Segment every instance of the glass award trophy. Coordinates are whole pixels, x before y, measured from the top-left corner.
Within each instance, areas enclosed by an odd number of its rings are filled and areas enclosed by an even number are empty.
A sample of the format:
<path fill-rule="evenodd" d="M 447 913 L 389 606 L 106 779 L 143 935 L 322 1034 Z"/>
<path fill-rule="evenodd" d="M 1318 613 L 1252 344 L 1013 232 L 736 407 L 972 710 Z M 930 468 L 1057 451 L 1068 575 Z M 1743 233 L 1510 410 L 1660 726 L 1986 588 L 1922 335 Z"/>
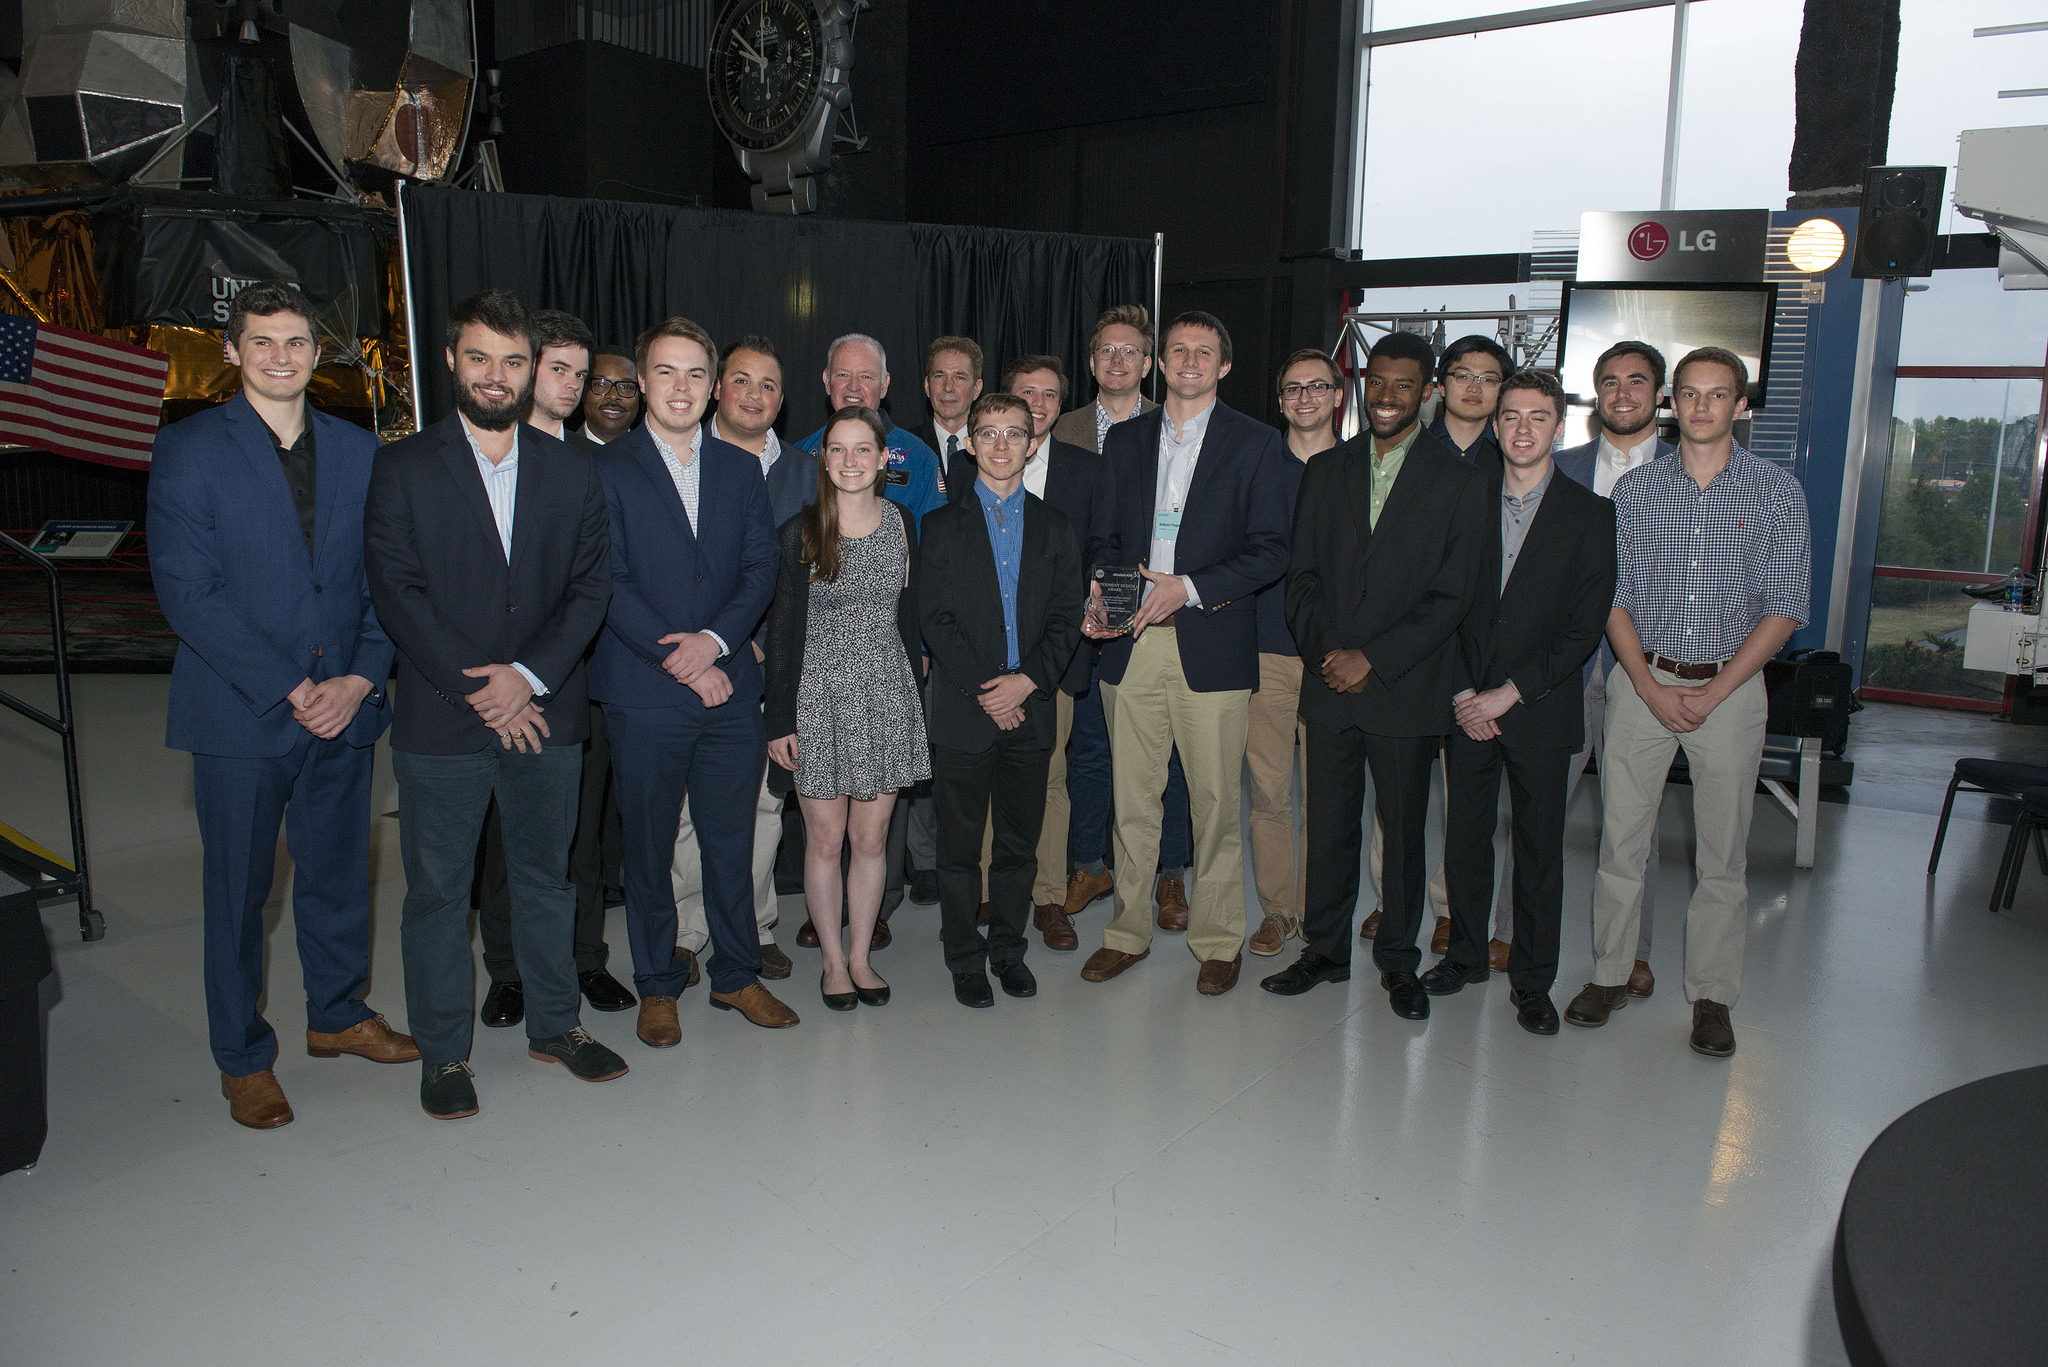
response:
<path fill-rule="evenodd" d="M 1126 631 L 1131 629 L 1140 602 L 1143 580 L 1136 566 L 1096 566 L 1091 569 L 1091 582 L 1099 588 L 1107 627 L 1110 631 Z"/>

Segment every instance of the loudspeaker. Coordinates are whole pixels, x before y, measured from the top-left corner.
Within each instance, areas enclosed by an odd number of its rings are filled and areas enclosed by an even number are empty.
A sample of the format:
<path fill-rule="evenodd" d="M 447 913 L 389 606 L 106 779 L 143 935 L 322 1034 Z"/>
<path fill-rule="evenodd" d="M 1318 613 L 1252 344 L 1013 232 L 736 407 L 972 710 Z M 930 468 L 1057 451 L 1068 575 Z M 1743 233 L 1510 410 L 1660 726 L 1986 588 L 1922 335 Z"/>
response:
<path fill-rule="evenodd" d="M 1937 230 L 1945 186 L 1946 168 L 1938 166 L 1879 166 L 1866 169 L 1851 274 L 1859 279 L 1931 276 L 1938 239 Z"/>

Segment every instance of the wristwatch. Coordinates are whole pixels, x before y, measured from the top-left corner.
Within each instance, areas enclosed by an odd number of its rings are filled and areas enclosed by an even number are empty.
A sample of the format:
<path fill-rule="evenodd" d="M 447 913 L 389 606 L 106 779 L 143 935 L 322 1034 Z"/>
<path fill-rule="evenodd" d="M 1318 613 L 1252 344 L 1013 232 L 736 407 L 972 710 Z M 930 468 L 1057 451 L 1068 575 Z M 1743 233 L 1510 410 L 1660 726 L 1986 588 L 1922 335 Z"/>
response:
<path fill-rule="evenodd" d="M 754 182 L 751 199 L 756 210 L 791 214 L 813 212 L 818 206 L 814 173 L 830 169 L 842 114 L 851 119 L 854 20 L 871 0 L 829 0 L 818 8 L 806 0 L 728 0 L 713 26 L 707 55 L 707 89 L 714 120 L 733 146 L 743 168 Z"/>

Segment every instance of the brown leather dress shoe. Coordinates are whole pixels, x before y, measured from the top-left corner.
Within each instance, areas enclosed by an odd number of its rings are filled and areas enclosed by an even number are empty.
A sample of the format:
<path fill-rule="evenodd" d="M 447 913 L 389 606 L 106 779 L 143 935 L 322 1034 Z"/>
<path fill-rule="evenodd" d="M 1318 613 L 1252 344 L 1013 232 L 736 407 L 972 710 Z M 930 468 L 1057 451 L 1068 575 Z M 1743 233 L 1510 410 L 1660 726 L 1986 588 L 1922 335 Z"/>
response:
<path fill-rule="evenodd" d="M 679 947 L 675 950 L 675 958 L 684 964 L 686 971 L 685 988 L 696 985 L 701 979 L 701 964 L 696 952 Z"/>
<path fill-rule="evenodd" d="M 1447 952 L 1450 938 L 1450 921 L 1448 917 L 1438 916 L 1430 943 L 1431 952 L 1440 955 Z"/>
<path fill-rule="evenodd" d="M 1362 941 L 1375 939 L 1382 919 L 1383 909 L 1376 907 L 1374 911 L 1365 919 L 1360 928 L 1359 937 Z"/>
<path fill-rule="evenodd" d="M 331 1058 L 352 1054 L 380 1063 L 390 1064 L 417 1061 L 421 1056 L 411 1036 L 393 1031 L 380 1013 L 343 1031 L 332 1033 L 307 1031 L 307 1051 L 312 1057 Z"/>
<path fill-rule="evenodd" d="M 264 1130 L 280 1128 L 293 1122 L 294 1114 L 272 1070 L 264 1070 L 238 1078 L 221 1073 L 221 1090 L 230 1107 L 231 1118 L 237 1123 L 252 1129 Z"/>
<path fill-rule="evenodd" d="M 1494 973 L 1503 974 L 1507 973 L 1511 947 L 1510 942 L 1494 938 L 1488 944 L 1488 957 L 1490 970 Z"/>
<path fill-rule="evenodd" d="M 1218 996 L 1228 992 L 1237 984 L 1242 958 L 1240 954 L 1227 961 L 1219 960 L 1204 960 L 1198 972 L 1197 990 L 1201 995 Z"/>
<path fill-rule="evenodd" d="M 1655 979 L 1650 967 L 1645 961 L 1636 960 L 1626 984 L 1628 994 L 1632 997 L 1643 999 L 1649 998 L 1654 993 Z"/>
<path fill-rule="evenodd" d="M 1076 915 L 1097 899 L 1113 891 L 1113 876 L 1106 870 L 1098 875 L 1076 869 L 1069 877 L 1063 911 L 1069 916 Z"/>
<path fill-rule="evenodd" d="M 792 1027 L 798 1024 L 800 1019 L 796 1012 L 771 994 L 766 988 L 757 981 L 734 993 L 710 992 L 710 1002 L 715 1008 L 739 1012 L 751 1023 L 764 1028 L 776 1029 Z"/>
<path fill-rule="evenodd" d="M 1078 938 L 1070 918 L 1059 903 L 1042 903 L 1034 907 L 1034 926 L 1041 934 L 1048 950 L 1071 951 L 1078 949 Z"/>
<path fill-rule="evenodd" d="M 1277 915 L 1266 913 L 1258 929 L 1250 937 L 1248 946 L 1252 953 L 1266 957 L 1277 956 L 1289 936 L 1299 933 L 1299 925 Z"/>
<path fill-rule="evenodd" d="M 761 961 L 760 976 L 766 979 L 779 980 L 789 978 L 793 970 L 793 963 L 775 941 L 760 943 L 759 950 Z"/>
<path fill-rule="evenodd" d="M 871 939 L 871 950 L 877 950 L 889 947 L 893 940 L 893 934 L 887 921 L 878 921 L 874 929 Z"/>
<path fill-rule="evenodd" d="M 1158 891 L 1157 925 L 1160 929 L 1175 932 L 1182 932 L 1186 930 L 1189 918 L 1189 908 L 1182 880 L 1169 878 L 1160 880 Z"/>
<path fill-rule="evenodd" d="M 670 1048 L 680 1044 L 681 1034 L 677 1010 L 677 999 L 672 996 L 643 996 L 640 1001 L 636 1030 L 638 1038 L 652 1048 Z"/>
<path fill-rule="evenodd" d="M 1626 1007 L 1628 996 L 1625 986 L 1608 987 L 1589 983 L 1573 999 L 1564 1013 L 1564 1019 L 1575 1025 L 1591 1028 L 1603 1025 L 1612 1013 Z"/>
<path fill-rule="evenodd" d="M 1100 982 L 1112 979 L 1149 956 L 1149 950 L 1133 955 L 1104 946 L 1091 954 L 1081 971 L 1081 976 L 1085 981 Z"/>
<path fill-rule="evenodd" d="M 799 946 L 807 948 L 819 948 L 821 943 L 814 923 L 807 918 L 797 932 L 796 941 Z"/>
<path fill-rule="evenodd" d="M 976 916 L 976 927 L 987 926 L 991 913 L 991 903 L 984 901 L 979 903 Z"/>

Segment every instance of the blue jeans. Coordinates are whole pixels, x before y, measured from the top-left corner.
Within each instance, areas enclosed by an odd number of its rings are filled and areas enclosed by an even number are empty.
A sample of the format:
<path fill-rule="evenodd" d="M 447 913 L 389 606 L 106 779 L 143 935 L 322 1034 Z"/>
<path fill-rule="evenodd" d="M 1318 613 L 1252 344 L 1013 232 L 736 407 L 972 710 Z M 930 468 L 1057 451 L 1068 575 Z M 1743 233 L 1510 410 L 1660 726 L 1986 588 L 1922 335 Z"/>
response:
<path fill-rule="evenodd" d="M 546 746 L 538 755 L 493 747 L 462 756 L 392 752 L 400 791 L 400 846 L 407 886 L 401 925 L 409 1029 L 427 1066 L 468 1059 L 474 1022 L 474 967 L 468 918 L 475 855 L 485 813 L 496 796 L 508 879 L 514 956 L 525 998 L 527 1037 L 542 1040 L 579 1025 L 579 987 L 574 955 L 575 891 L 568 877 L 569 853 L 578 814 L 582 745 Z"/>

